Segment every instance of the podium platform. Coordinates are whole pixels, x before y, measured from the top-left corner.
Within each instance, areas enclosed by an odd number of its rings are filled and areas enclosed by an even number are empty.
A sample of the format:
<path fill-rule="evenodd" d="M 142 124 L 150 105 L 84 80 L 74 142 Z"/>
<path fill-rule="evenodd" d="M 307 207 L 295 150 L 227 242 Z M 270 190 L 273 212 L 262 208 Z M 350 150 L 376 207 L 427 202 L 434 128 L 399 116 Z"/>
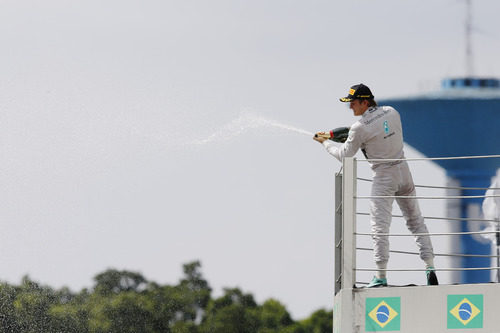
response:
<path fill-rule="evenodd" d="M 481 284 L 425 286 L 341 289 L 334 298 L 333 321 L 333 332 L 337 333 L 380 332 L 428 333 L 452 332 L 456 333 L 465 332 L 479 332 L 496 333 L 500 331 L 500 284 L 494 283 Z"/>

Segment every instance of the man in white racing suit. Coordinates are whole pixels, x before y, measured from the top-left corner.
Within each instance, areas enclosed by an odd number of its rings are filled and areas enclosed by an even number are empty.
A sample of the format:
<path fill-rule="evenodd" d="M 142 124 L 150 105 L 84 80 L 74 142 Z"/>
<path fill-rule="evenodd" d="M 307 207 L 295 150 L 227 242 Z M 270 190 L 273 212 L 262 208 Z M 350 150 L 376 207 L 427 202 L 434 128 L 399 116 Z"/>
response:
<path fill-rule="evenodd" d="M 340 147 L 336 147 L 333 141 L 325 139 L 324 135 L 317 135 L 313 138 L 324 145 L 329 153 L 340 161 L 345 157 L 353 157 L 360 148 L 367 159 L 404 159 L 402 126 L 399 113 L 393 108 L 389 106 L 378 106 L 369 88 L 362 84 L 351 86 L 348 96 L 340 99 L 343 102 L 349 102 L 355 116 L 362 116 L 359 120 L 350 127 L 348 138 Z M 377 269 L 376 275 L 367 287 L 374 287 L 387 286 L 386 270 L 389 257 L 389 243 L 388 236 L 392 215 L 393 196 L 407 196 L 412 197 L 416 196 L 415 188 L 407 162 L 403 160 L 395 161 L 370 161 L 373 174 L 373 181 L 371 193 L 372 198 L 370 204 L 370 218 L 374 248 L 374 258 Z M 395 198 L 402 212 L 409 230 L 414 234 L 427 234 L 428 230 L 421 213 L 418 202 L 415 198 Z M 430 237 L 426 235 L 416 235 L 415 240 L 419 250 L 420 257 L 426 264 L 427 285 L 438 285 L 433 261 L 434 255 Z M 380 196 L 390 196 L 382 198 L 375 198 Z"/>

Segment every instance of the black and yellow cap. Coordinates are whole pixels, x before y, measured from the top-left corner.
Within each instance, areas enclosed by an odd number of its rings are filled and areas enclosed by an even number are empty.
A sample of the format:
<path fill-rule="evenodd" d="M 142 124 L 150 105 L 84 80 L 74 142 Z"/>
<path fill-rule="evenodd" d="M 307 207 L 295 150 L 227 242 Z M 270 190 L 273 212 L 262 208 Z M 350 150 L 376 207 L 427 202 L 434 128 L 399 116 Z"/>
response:
<path fill-rule="evenodd" d="M 341 102 L 350 102 L 355 99 L 373 99 L 374 97 L 370 90 L 366 85 L 362 84 L 357 84 L 359 85 L 355 85 L 350 88 L 348 96 L 341 98 L 340 99 Z"/>

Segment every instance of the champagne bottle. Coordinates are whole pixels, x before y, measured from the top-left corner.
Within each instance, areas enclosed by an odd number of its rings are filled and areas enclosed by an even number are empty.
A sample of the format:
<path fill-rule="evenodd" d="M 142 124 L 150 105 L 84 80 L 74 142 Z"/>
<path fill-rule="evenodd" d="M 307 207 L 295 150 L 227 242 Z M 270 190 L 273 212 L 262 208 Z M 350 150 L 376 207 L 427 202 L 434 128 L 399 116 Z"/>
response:
<path fill-rule="evenodd" d="M 315 134 L 315 137 L 323 137 L 330 140 L 337 142 L 343 143 L 347 140 L 349 132 L 350 127 L 341 127 L 328 131 Z"/>

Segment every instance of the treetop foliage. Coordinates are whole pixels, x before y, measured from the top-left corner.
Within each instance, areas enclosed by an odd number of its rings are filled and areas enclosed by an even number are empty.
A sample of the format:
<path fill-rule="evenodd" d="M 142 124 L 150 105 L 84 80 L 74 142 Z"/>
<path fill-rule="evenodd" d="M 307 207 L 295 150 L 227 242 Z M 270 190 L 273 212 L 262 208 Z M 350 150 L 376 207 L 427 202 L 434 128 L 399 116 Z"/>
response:
<path fill-rule="evenodd" d="M 49 332 L 80 333 L 153 333 L 159 332 L 198 333 L 218 332 L 225 333 L 273 333 L 277 332 L 294 333 L 315 333 L 332 332 L 332 311 L 318 310 L 308 318 L 298 321 L 293 320 L 285 306 L 275 299 L 268 299 L 262 304 L 258 304 L 252 295 L 237 288 L 225 288 L 222 296 L 212 299 L 212 290 L 201 272 L 201 264 L 198 260 L 183 265 L 184 274 L 177 285 L 162 285 L 148 280 L 139 273 L 123 270 L 109 269 L 96 275 L 94 279 L 95 284 L 90 290 L 84 289 L 75 293 L 66 288 L 56 290 L 50 287 L 41 285 L 25 276 L 18 286 L 5 283 L 0 284 L 0 332 L 45 333 Z"/>

